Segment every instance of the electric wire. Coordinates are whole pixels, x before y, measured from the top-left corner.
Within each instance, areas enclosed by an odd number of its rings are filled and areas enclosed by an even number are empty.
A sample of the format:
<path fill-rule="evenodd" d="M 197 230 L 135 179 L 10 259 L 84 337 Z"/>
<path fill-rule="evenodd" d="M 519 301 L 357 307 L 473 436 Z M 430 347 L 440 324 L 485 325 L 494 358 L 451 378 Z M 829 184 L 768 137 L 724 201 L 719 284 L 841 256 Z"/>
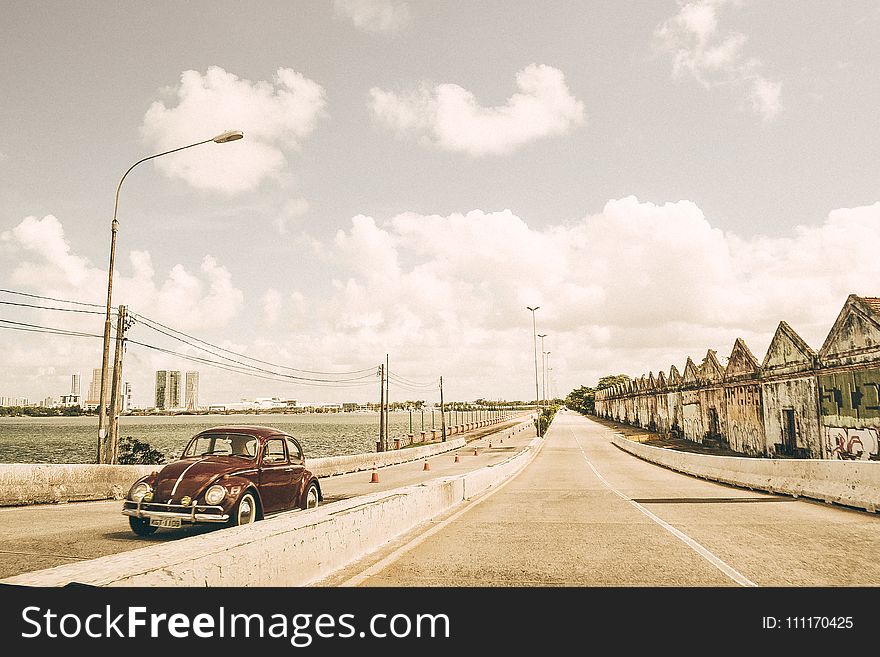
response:
<path fill-rule="evenodd" d="M 0 289 L 0 293 L 4 293 L 52 301 L 78 305 L 89 306 L 99 308 L 103 308 L 103 305 L 78 301 L 61 299 L 45 296 L 4 289 Z"/>
<path fill-rule="evenodd" d="M 339 371 L 335 372 L 310 370 L 292 367 L 259 359 L 224 348 L 188 334 L 136 313 L 130 313 L 138 319 L 139 323 L 153 330 L 195 347 L 211 353 L 210 351 L 174 335 L 170 335 L 156 327 L 166 330 L 220 351 L 265 365 L 308 374 L 315 374 L 328 376 L 361 374 L 375 371 L 375 366 L 351 371 Z M 223 357 L 215 353 L 214 356 Z"/>
<path fill-rule="evenodd" d="M 374 381 L 365 377 L 360 380 L 340 381 L 325 381 L 295 378 L 290 375 L 277 374 L 273 375 L 259 374 L 247 369 L 203 358 L 182 353 L 130 339 L 126 339 L 127 343 L 147 348 L 190 361 L 252 377 L 266 380 L 295 382 L 302 385 L 320 387 L 336 387 L 341 388 L 374 385 Z"/>

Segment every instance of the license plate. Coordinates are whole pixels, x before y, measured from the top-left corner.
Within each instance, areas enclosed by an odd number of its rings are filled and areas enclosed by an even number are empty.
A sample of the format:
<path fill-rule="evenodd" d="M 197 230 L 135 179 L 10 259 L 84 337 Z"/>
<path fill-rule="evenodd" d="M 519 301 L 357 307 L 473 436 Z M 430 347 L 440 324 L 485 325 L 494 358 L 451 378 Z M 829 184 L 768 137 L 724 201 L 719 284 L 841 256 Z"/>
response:
<path fill-rule="evenodd" d="M 180 528 L 182 524 L 181 520 L 176 518 L 150 518 L 150 526 L 156 527 L 169 528 Z"/>

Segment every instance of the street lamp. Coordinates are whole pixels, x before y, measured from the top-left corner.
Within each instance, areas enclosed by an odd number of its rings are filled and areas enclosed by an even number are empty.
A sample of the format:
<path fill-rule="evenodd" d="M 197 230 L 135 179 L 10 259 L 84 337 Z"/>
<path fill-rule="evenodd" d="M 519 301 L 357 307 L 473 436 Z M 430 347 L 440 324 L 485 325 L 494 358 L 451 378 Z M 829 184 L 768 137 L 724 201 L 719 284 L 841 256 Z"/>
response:
<path fill-rule="evenodd" d="M 546 380 L 544 360 L 544 356 L 546 352 L 544 352 L 544 338 L 547 337 L 547 334 L 538 334 L 538 337 L 541 338 L 542 365 L 542 369 L 541 384 L 542 384 L 541 399 L 544 400 L 546 399 Z"/>
<path fill-rule="evenodd" d="M 146 161 L 168 154 L 211 142 L 222 144 L 242 139 L 244 135 L 241 131 L 226 131 L 212 138 L 146 157 L 136 162 L 128 168 L 121 178 L 117 187 L 111 231 L 111 239 L 105 321 L 104 327 L 101 377 L 100 382 L 99 406 L 98 448 L 97 463 L 112 462 L 113 454 L 106 454 L 105 436 L 107 421 L 107 413 L 105 402 L 107 387 L 111 318 L 112 279 L 115 260 L 115 253 L 118 225 L 117 216 L 121 186 L 128 174 L 138 165 Z"/>
<path fill-rule="evenodd" d="M 536 404 L 539 400 L 538 381 L 538 373 L 537 350 L 537 339 L 536 326 L 535 311 L 541 307 L 535 306 L 537 307 L 525 307 L 532 312 L 533 320 L 534 354 L 535 370 L 535 374 Z M 538 436 L 540 436 L 540 413 L 539 411 L 538 430 Z"/>
<path fill-rule="evenodd" d="M 546 377 L 545 386 L 545 402 L 552 396 L 550 375 L 551 367 L 550 369 L 549 357 L 552 352 L 548 351 L 544 352 L 545 364 L 545 379 Z"/>

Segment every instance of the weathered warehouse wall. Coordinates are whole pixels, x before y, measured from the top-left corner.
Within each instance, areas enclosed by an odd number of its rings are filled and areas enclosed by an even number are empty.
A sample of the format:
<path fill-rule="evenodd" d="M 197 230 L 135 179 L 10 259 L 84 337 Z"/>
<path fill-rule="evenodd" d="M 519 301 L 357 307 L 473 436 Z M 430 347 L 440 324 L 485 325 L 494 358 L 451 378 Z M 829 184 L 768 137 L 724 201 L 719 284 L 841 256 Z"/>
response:
<path fill-rule="evenodd" d="M 727 411 L 727 438 L 729 447 L 735 451 L 754 456 L 766 455 L 766 443 L 763 419 L 763 396 L 759 379 L 760 373 L 760 366 L 752 353 L 741 339 L 736 339 L 725 373 L 725 403 Z"/>
<path fill-rule="evenodd" d="M 596 392 L 596 414 L 664 432 L 671 432 L 693 441 L 715 440 L 746 455 L 857 460 L 880 460 L 880 298 L 849 295 L 818 355 L 784 322 L 780 322 L 764 360 L 760 365 L 741 339 L 737 339 L 726 366 L 722 366 L 711 349 L 698 368 L 689 357 L 681 376 L 673 365 L 669 377 L 652 375 Z"/>

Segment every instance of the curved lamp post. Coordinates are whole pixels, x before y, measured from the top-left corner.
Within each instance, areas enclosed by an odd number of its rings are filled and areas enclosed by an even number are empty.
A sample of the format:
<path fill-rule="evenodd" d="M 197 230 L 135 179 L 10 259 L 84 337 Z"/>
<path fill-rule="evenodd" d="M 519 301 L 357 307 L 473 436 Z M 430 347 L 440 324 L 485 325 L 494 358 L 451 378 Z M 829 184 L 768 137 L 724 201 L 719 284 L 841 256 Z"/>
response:
<path fill-rule="evenodd" d="M 535 365 L 535 375 L 536 403 L 540 404 L 539 398 L 538 373 L 537 348 L 537 340 L 536 325 L 535 312 L 540 306 L 534 307 L 525 307 L 532 312 L 533 322 L 534 353 Z M 540 412 L 539 412 L 538 435 L 539 437 L 541 435 L 540 430 Z"/>
<path fill-rule="evenodd" d="M 128 168 L 121 178 L 117 187 L 111 231 L 111 240 L 105 320 L 103 338 L 103 349 L 99 401 L 98 453 L 97 454 L 97 463 L 109 462 L 113 461 L 113 455 L 106 454 L 105 441 L 107 422 L 107 411 L 105 403 L 107 388 L 108 368 L 111 322 L 112 279 L 115 260 L 115 251 L 118 226 L 117 216 L 121 186 L 128 174 L 138 165 L 146 161 L 165 155 L 211 142 L 221 144 L 242 139 L 244 135 L 241 131 L 226 131 L 212 138 L 146 157 L 136 162 Z"/>
<path fill-rule="evenodd" d="M 541 397 L 542 401 L 547 399 L 547 395 L 546 390 L 547 386 L 546 381 L 546 368 L 544 359 L 546 352 L 544 352 L 544 339 L 549 334 L 538 334 L 538 337 L 541 338 L 542 365 L 541 376 Z"/>

